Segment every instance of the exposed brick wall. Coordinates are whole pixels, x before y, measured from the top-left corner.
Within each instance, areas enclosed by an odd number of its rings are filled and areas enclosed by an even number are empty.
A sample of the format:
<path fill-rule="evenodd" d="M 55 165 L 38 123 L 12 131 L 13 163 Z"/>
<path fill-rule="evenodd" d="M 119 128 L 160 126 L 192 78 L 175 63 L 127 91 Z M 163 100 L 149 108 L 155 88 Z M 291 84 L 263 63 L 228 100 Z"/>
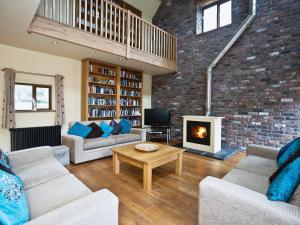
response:
<path fill-rule="evenodd" d="M 212 111 L 213 115 L 227 117 L 223 121 L 222 137 L 224 146 L 239 146 L 243 147 L 250 143 L 264 144 L 271 146 L 280 146 L 300 134 L 300 14 L 299 10 L 300 1 L 296 0 L 273 1 L 269 0 L 258 0 L 258 10 L 256 19 L 233 47 L 213 70 L 213 76 Z M 248 14 L 249 5 L 248 1 L 233 0 L 232 4 L 233 10 L 233 21 L 232 25 L 196 36 L 196 7 L 191 0 L 167 0 L 162 3 L 153 20 L 156 25 L 178 36 L 178 72 L 170 75 L 158 75 L 153 78 L 152 107 L 172 109 L 172 136 L 176 138 L 182 138 L 182 115 L 204 115 L 205 110 L 206 70 L 209 63 L 226 44 L 236 29 Z"/>

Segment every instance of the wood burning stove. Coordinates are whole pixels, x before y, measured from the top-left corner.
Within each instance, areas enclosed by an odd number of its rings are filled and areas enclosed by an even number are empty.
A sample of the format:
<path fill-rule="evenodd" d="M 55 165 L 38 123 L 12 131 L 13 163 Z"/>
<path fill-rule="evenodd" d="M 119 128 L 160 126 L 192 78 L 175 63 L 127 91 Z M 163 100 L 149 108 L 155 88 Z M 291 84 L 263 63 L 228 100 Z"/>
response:
<path fill-rule="evenodd" d="M 183 147 L 204 151 L 215 153 L 221 150 L 221 121 L 223 117 L 219 117 L 197 116 L 184 116 L 183 139 Z"/>
<path fill-rule="evenodd" d="M 209 147 L 210 143 L 210 138 L 211 128 L 210 130 L 211 125 L 210 122 L 192 121 L 187 121 L 187 133 L 186 138 L 188 142 L 199 144 L 208 145 Z"/>

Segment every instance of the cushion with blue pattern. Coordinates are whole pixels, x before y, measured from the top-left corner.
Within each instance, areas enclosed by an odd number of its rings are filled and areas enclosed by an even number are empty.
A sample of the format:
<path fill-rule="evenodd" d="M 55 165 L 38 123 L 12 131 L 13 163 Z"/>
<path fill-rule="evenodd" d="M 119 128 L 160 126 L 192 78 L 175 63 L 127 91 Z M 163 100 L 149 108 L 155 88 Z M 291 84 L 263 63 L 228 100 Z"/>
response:
<path fill-rule="evenodd" d="M 278 169 L 270 178 L 271 183 L 268 189 L 267 194 L 268 199 L 274 201 L 278 201 L 289 202 L 289 201 L 293 195 L 294 192 L 298 186 L 300 182 L 300 161 L 299 152 L 295 152 L 290 158 L 287 163 Z"/>
<path fill-rule="evenodd" d="M 14 175 L 13 171 L 12 173 L 10 162 L 8 157 L 7 154 L 0 149 L 0 169 L 6 172 Z"/>
<path fill-rule="evenodd" d="M 113 134 L 114 135 L 118 135 L 121 131 L 122 127 L 113 119 L 113 121 L 112 119 L 109 125 L 112 127 L 113 127 L 112 135 Z"/>
<path fill-rule="evenodd" d="M 0 225 L 20 225 L 25 223 L 29 220 L 30 216 L 29 209 L 26 198 L 24 190 L 24 185 L 19 177 L 5 172 L 5 171 L 0 170 Z"/>
<path fill-rule="evenodd" d="M 121 130 L 121 134 L 125 134 L 130 133 L 131 129 L 132 129 L 132 125 L 131 125 L 130 121 L 129 121 L 125 119 L 121 119 L 121 122 L 120 120 L 119 124 L 122 128 Z"/>
<path fill-rule="evenodd" d="M 290 157 L 298 151 L 300 151 L 300 138 L 296 138 L 291 142 L 281 148 L 278 154 L 277 158 L 277 162 L 278 166 L 280 166 L 284 164 Z"/>
<path fill-rule="evenodd" d="M 111 132 L 113 131 L 113 127 L 109 126 L 106 122 L 102 121 L 101 120 L 100 127 L 104 133 L 103 133 L 101 137 L 102 137 L 106 138 L 110 136 Z"/>
<path fill-rule="evenodd" d="M 92 130 L 92 128 L 86 125 L 82 124 L 78 122 L 76 122 L 76 123 L 72 125 L 68 131 L 68 134 L 73 135 L 79 136 L 83 138 L 86 138 Z"/>

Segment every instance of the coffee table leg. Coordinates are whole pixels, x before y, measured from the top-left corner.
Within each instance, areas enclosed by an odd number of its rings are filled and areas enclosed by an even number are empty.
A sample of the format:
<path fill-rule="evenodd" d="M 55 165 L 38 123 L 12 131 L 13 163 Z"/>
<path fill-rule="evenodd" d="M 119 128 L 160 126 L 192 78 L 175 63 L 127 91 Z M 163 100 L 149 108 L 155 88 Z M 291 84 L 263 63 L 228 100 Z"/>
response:
<path fill-rule="evenodd" d="M 182 155 L 183 155 L 182 153 L 178 153 L 177 155 L 176 166 L 176 174 L 181 176 L 182 174 Z"/>
<path fill-rule="evenodd" d="M 144 190 L 149 191 L 151 191 L 152 187 L 152 169 L 151 165 L 147 164 L 144 164 L 143 173 L 143 186 Z"/>
<path fill-rule="evenodd" d="M 117 153 L 113 153 L 113 170 L 114 174 L 119 174 L 120 172 L 120 161 L 119 161 Z"/>

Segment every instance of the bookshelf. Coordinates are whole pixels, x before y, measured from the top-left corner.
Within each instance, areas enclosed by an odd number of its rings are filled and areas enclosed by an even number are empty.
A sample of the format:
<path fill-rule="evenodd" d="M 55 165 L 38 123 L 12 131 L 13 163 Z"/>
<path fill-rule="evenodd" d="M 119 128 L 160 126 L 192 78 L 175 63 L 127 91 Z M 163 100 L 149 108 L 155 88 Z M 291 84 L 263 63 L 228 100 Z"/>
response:
<path fill-rule="evenodd" d="M 117 119 L 124 118 L 130 121 L 134 127 L 142 127 L 142 107 L 143 85 L 143 73 L 132 69 L 110 64 L 103 63 L 92 59 L 86 59 L 82 61 L 82 97 L 81 101 L 82 105 L 81 118 L 83 121 L 90 120 L 103 120 L 115 118 Z"/>

